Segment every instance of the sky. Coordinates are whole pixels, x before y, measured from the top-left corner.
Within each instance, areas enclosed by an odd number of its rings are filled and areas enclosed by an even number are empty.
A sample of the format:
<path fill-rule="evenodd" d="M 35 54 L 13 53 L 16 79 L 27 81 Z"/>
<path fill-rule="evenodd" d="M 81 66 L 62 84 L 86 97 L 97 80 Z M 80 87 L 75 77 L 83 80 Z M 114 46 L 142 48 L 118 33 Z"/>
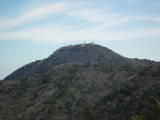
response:
<path fill-rule="evenodd" d="M 37 60 L 46 58 L 58 48 L 68 45 L 73 44 L 89 43 L 93 41 L 97 44 L 103 45 L 124 56 L 133 58 L 148 59 L 158 61 L 160 61 L 160 0 L 78 0 L 10 0 L 0 0 L 0 79 L 2 79 L 11 73 L 18 68 L 24 65 Z"/>

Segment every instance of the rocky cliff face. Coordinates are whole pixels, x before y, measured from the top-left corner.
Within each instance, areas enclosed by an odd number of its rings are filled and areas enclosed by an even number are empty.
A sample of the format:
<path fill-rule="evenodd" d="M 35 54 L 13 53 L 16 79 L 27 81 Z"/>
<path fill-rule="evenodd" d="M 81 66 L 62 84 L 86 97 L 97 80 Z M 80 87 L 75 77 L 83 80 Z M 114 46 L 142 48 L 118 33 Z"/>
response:
<path fill-rule="evenodd" d="M 0 82 L 0 120 L 72 120 L 160 120 L 160 63 L 151 61 L 126 58 L 102 46 L 90 44 L 86 44 L 84 45 L 79 45 L 63 47 L 54 52 L 52 55 L 45 59 L 27 65 L 19 69 L 10 75 L 4 80 Z"/>

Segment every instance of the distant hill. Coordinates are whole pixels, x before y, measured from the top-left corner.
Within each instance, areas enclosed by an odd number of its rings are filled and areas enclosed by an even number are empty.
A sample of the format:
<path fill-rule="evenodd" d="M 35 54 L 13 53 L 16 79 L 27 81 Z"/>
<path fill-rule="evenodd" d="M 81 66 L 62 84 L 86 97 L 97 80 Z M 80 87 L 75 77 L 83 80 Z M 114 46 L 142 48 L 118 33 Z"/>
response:
<path fill-rule="evenodd" d="M 44 72 L 57 65 L 68 63 L 77 63 L 96 62 L 103 63 L 111 65 L 122 66 L 134 65 L 135 66 L 147 66 L 154 63 L 154 62 L 138 60 L 130 59 L 124 57 L 120 55 L 105 47 L 99 45 L 93 44 L 81 44 L 77 45 L 72 45 L 60 48 L 47 58 L 45 59 L 36 61 L 32 63 L 26 65 L 20 68 L 14 72 L 10 75 L 5 78 L 5 80 L 8 80 L 22 78 L 34 75 L 39 73 L 40 74 Z"/>
<path fill-rule="evenodd" d="M 75 45 L 63 47 L 56 51 L 46 59 L 40 60 L 24 66 L 17 70 L 0 82 L 0 120 L 160 120 L 160 63 L 148 60 L 130 59 L 120 55 L 107 48 L 94 44 L 81 44 L 79 45 Z"/>

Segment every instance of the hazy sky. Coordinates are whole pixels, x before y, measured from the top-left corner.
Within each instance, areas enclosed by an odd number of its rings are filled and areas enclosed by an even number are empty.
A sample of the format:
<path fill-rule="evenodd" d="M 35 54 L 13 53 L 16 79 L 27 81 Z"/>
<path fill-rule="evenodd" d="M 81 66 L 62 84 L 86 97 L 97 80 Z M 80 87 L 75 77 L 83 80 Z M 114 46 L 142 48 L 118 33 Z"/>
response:
<path fill-rule="evenodd" d="M 0 79 L 2 79 L 9 74 L 19 67 L 30 62 L 34 61 L 38 59 L 42 59 L 50 55 L 56 49 L 65 45 L 82 43 L 85 41 L 86 43 L 94 41 L 96 43 L 108 47 L 118 53 L 122 55 L 127 57 L 152 59 L 153 60 L 160 61 L 160 1 L 158 0 L 78 0 L 10 0 L 0 0 Z"/>

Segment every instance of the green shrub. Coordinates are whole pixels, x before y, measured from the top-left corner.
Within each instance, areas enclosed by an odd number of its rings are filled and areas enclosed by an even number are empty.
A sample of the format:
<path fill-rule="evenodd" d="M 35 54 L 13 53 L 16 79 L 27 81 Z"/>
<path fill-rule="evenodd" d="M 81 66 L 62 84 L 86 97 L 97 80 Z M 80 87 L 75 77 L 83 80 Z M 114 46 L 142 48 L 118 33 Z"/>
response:
<path fill-rule="evenodd" d="M 131 120 L 143 120 L 142 116 L 138 115 L 136 115 L 132 117 Z"/>

